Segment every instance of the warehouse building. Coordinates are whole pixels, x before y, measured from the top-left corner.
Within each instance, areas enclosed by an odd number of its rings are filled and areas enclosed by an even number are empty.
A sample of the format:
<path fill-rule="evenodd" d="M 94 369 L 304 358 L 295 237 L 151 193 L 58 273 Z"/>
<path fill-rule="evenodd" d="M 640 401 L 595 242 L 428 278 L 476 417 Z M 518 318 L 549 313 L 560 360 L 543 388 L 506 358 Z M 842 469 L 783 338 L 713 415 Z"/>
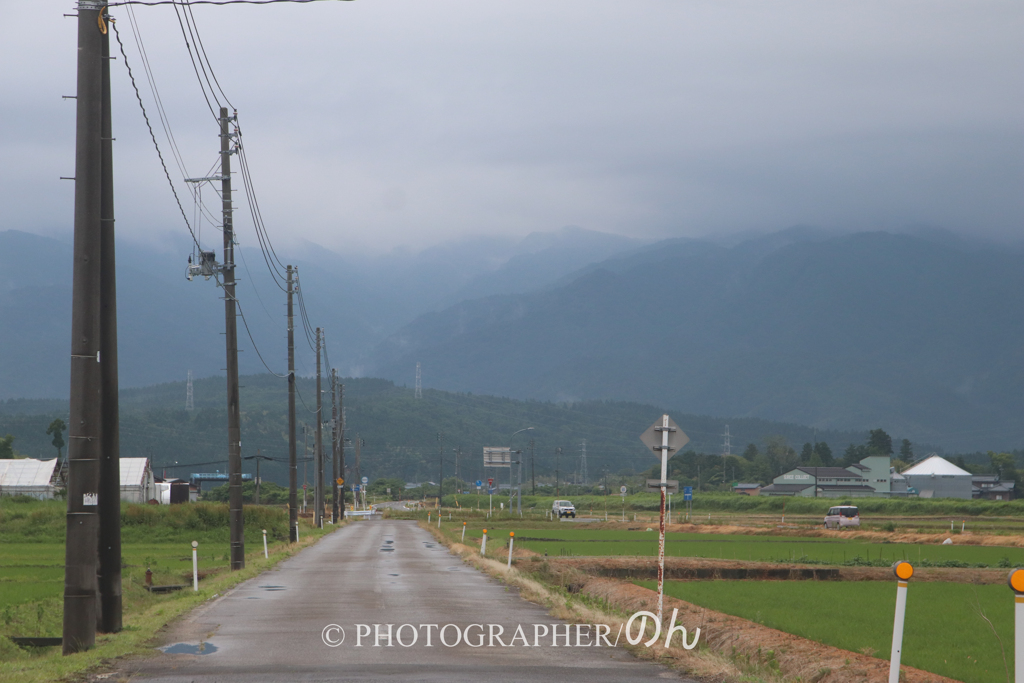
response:
<path fill-rule="evenodd" d="M 972 474 L 960 468 L 937 455 L 932 455 L 902 472 L 902 476 L 906 479 L 908 487 L 915 489 L 921 498 L 954 498 L 971 499 L 973 491 Z"/>

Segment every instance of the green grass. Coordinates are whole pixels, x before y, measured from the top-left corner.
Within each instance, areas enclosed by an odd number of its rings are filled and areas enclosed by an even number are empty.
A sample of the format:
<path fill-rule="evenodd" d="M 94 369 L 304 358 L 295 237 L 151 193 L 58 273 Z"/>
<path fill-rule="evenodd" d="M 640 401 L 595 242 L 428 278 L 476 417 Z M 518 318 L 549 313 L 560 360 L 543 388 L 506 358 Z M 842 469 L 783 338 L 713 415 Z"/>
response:
<path fill-rule="evenodd" d="M 806 582 L 738 581 L 670 582 L 664 586 L 667 594 L 707 608 L 748 619 L 772 628 L 851 651 L 867 653 L 888 661 L 891 645 L 896 587 L 895 582 Z M 982 611 L 992 621 L 1006 651 L 1007 665 L 1013 675 L 1013 593 L 1004 586 L 975 586 L 963 584 L 913 582 L 909 585 L 902 663 L 969 683 L 1004 683 L 1007 679 L 999 641 L 981 615 Z M 655 582 L 636 582 L 642 586 L 656 590 Z"/>
<path fill-rule="evenodd" d="M 174 617 L 290 555 L 295 549 L 287 544 L 287 512 L 279 507 L 245 507 L 247 568 L 239 572 L 228 572 L 229 535 L 226 504 L 162 506 L 122 506 L 122 583 L 125 630 L 120 634 L 98 636 L 95 650 L 62 658 L 58 648 L 18 649 L 7 636 L 60 636 L 62 624 L 65 504 L 60 501 L 37 501 L 0 498 L 0 681 L 46 681 L 77 677 L 103 660 L 143 650 L 157 630 Z M 211 573 L 200 581 L 199 593 L 188 590 L 166 594 L 151 594 L 143 589 L 146 569 L 152 569 L 154 584 L 191 584 L 191 542 L 195 539 L 199 544 L 199 570 Z M 316 530 L 303 521 L 301 537 L 305 544 L 334 529 Z M 262 558 L 262 531 L 268 529 L 270 560 Z"/>

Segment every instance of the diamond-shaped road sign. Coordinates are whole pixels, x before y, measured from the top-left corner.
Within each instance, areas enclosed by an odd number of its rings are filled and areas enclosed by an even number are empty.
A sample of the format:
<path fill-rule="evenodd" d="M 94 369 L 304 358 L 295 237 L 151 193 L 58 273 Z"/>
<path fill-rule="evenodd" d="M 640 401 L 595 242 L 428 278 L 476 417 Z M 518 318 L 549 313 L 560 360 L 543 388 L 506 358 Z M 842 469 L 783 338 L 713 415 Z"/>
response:
<path fill-rule="evenodd" d="M 662 446 L 663 418 L 660 418 L 640 436 L 640 440 L 660 459 Z M 681 450 L 689 441 L 688 436 L 676 425 L 672 419 L 668 417 L 668 445 L 670 457 Z"/>

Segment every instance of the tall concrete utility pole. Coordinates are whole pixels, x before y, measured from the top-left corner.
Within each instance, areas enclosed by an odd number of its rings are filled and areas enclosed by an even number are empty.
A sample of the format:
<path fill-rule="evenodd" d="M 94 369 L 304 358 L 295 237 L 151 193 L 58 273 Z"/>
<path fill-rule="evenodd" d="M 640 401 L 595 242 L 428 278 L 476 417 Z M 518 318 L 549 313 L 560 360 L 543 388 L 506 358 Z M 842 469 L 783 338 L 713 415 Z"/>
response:
<path fill-rule="evenodd" d="M 531 477 L 531 495 L 536 495 L 535 471 L 534 462 L 534 457 L 535 443 L 532 438 L 529 443 L 530 453 Z"/>
<path fill-rule="evenodd" d="M 287 342 L 288 364 L 288 421 L 289 487 L 289 540 L 295 543 L 298 539 L 297 474 L 297 446 L 296 423 L 294 334 L 293 315 L 294 272 L 292 265 L 287 265 Z"/>
<path fill-rule="evenodd" d="M 335 369 L 332 369 L 331 380 L 332 402 L 332 474 L 331 483 L 332 523 L 337 524 L 339 517 L 338 497 L 339 461 L 338 455 L 339 445 L 339 434 L 337 388 L 337 373 Z"/>
<path fill-rule="evenodd" d="M 437 437 L 439 448 L 439 480 L 438 509 L 440 510 L 441 506 L 441 502 L 443 495 L 443 448 L 444 436 L 442 432 L 438 432 Z"/>
<path fill-rule="evenodd" d="M 194 399 L 193 380 L 192 371 L 188 369 L 187 377 L 186 396 L 185 409 L 190 412 L 194 410 Z"/>
<path fill-rule="evenodd" d="M 314 516 L 314 524 L 319 528 L 322 524 L 324 505 L 324 495 L 323 488 L 324 472 L 322 430 L 323 421 L 321 375 L 321 328 L 317 327 L 315 331 L 316 339 L 316 418 L 315 443 L 315 475 L 316 479 L 314 485 L 315 494 L 314 503 L 315 507 Z"/>
<path fill-rule="evenodd" d="M 100 463 L 102 444 L 101 298 L 102 245 L 101 226 L 103 188 L 102 153 L 104 69 L 108 62 L 107 26 L 103 17 L 104 3 L 78 0 L 78 33 L 75 189 L 69 416 L 66 552 L 63 623 L 63 651 L 65 655 L 89 649 L 94 645 L 97 617 Z"/>
<path fill-rule="evenodd" d="M 338 392 L 339 391 L 338 409 L 340 424 L 339 422 L 338 453 L 338 475 L 343 481 L 342 485 L 339 485 L 340 506 L 339 515 L 339 520 L 343 520 L 345 516 L 345 491 L 344 487 L 345 467 L 344 451 L 345 435 L 344 384 L 339 384 Z"/>
<path fill-rule="evenodd" d="M 227 107 L 220 107 L 220 121 L 222 208 L 224 259 L 222 270 L 225 306 L 225 323 L 228 414 L 229 521 L 230 525 L 230 566 L 232 570 L 239 570 L 245 567 L 241 444 L 240 439 L 240 417 L 235 285 L 233 250 L 234 246 L 230 157 L 232 153 L 230 124 L 236 117 L 229 117 Z"/>
<path fill-rule="evenodd" d="M 364 443 L 357 432 L 355 442 L 355 476 L 353 480 L 354 483 L 361 483 L 361 447 Z"/>
<path fill-rule="evenodd" d="M 100 597 L 97 630 L 104 633 L 115 633 L 122 630 L 121 535 L 119 452 L 119 398 L 114 204 L 109 37 L 109 30 L 103 34 L 101 139 L 101 167 L 102 187 L 100 203 L 100 242 L 101 262 L 100 285 L 100 354 L 102 424 L 99 497 L 99 519 L 98 588 Z"/>

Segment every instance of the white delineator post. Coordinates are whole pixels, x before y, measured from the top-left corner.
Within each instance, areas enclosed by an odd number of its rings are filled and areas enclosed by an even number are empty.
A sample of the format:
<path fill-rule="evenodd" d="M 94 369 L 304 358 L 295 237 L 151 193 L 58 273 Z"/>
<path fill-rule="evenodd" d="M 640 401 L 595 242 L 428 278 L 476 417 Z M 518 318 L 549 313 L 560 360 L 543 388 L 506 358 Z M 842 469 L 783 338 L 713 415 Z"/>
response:
<path fill-rule="evenodd" d="M 913 567 L 906 561 L 897 561 L 893 566 L 893 570 L 898 580 L 894 625 L 888 683 L 899 683 L 899 674 L 901 658 L 906 606 L 908 582 L 913 574 Z"/>
<path fill-rule="evenodd" d="M 486 551 L 487 533 L 487 529 L 483 529 L 480 554 L 484 556 Z"/>
<path fill-rule="evenodd" d="M 464 522 L 462 533 L 462 535 L 461 542 L 464 543 L 465 538 L 466 526 L 466 522 Z"/>
<path fill-rule="evenodd" d="M 1014 639 L 1015 651 L 1014 656 L 1015 666 L 1014 683 L 1024 683 L 1024 569 L 1017 568 L 1008 575 L 1008 583 L 1015 595 Z"/>
<path fill-rule="evenodd" d="M 194 591 L 198 591 L 198 572 L 197 551 L 198 543 L 194 540 L 191 545 L 192 545 L 193 573 L 193 577 Z"/>
<path fill-rule="evenodd" d="M 509 550 L 508 557 L 507 567 L 509 568 L 511 567 L 511 563 L 513 551 L 514 537 L 514 532 L 510 532 Z"/>
<path fill-rule="evenodd" d="M 267 537 L 267 530 L 263 528 L 262 532 L 263 536 L 263 543 L 264 547 L 265 559 L 269 558 L 268 552 Z"/>
<path fill-rule="evenodd" d="M 661 475 L 660 498 L 659 547 L 658 558 L 659 562 L 658 571 L 658 600 L 657 617 L 659 626 L 663 619 L 664 560 L 665 556 L 666 508 L 667 467 L 669 440 L 669 417 L 666 413 L 662 419 Z"/>

